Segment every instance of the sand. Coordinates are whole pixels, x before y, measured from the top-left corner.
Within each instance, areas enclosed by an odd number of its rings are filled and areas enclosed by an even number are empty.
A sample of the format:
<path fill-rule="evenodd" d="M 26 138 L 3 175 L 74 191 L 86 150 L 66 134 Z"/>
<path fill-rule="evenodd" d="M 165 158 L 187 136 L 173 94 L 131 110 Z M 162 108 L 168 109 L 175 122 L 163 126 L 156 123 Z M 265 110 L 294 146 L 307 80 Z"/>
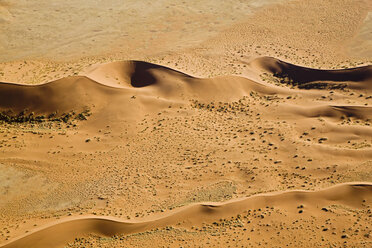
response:
<path fill-rule="evenodd" d="M 221 4 L 217 1 L 162 1 L 150 4 L 145 1 L 129 1 L 125 6 L 117 1 L 83 1 L 78 7 L 74 1 L 57 1 L 52 5 L 42 1 L 30 7 L 27 1 L 0 1 L 0 61 L 0 237 L 0 247 L 286 247 L 368 247 L 372 245 L 371 230 L 372 182 L 372 70 L 368 30 L 371 8 L 369 1 L 227 1 Z M 79 23 L 82 17 L 86 22 L 72 27 L 68 22 Z"/>

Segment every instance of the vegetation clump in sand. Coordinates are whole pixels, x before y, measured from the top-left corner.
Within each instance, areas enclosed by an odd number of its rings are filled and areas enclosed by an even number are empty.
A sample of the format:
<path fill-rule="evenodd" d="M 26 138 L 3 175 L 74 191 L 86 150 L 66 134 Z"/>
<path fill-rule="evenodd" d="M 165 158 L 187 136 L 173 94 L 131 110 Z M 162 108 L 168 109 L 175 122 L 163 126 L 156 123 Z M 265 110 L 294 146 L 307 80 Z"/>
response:
<path fill-rule="evenodd" d="M 17 114 L 12 111 L 4 111 L 0 112 L 0 123 L 15 124 L 24 123 L 28 123 L 33 124 L 45 122 L 57 122 L 70 123 L 74 120 L 80 120 L 78 121 L 86 120 L 91 114 L 90 110 L 87 109 L 79 113 L 77 113 L 74 111 L 69 112 L 58 115 L 57 111 L 52 113 L 48 115 L 37 115 L 33 112 L 30 112 L 26 109 Z"/>

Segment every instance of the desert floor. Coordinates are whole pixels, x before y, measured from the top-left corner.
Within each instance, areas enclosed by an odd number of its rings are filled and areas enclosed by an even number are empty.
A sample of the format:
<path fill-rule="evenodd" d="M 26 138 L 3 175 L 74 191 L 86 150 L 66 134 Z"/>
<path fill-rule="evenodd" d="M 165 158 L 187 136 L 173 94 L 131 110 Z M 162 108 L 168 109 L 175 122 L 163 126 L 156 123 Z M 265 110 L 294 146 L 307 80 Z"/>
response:
<path fill-rule="evenodd" d="M 372 3 L 366 0 L 351 0 L 183 1 L 98 1 L 52 1 L 0 0 L 0 247 L 304 247 L 372 247 Z"/>

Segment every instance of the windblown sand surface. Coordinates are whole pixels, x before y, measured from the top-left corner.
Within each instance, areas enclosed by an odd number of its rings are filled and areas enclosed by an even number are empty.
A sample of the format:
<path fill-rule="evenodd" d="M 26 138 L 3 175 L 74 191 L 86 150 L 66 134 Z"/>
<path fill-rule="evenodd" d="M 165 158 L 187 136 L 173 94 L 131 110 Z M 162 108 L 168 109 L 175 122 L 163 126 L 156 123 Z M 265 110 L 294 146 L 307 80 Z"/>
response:
<path fill-rule="evenodd" d="M 28 1 L 0 1 L 1 26 L 0 104 L 0 247 L 322 247 L 372 247 L 372 241 L 372 70 L 368 29 L 371 7 L 369 1 L 247 1 L 202 1 L 161 1 L 150 5 L 145 1 L 129 1 L 126 6 L 116 1 L 83 1 L 79 7 L 72 1 L 57 2 L 52 6 L 42 0 L 30 10 Z M 78 23 L 82 17 L 88 21 L 75 27 L 66 28 L 67 22 Z M 27 22 L 22 16 L 34 18 L 36 22 Z"/>

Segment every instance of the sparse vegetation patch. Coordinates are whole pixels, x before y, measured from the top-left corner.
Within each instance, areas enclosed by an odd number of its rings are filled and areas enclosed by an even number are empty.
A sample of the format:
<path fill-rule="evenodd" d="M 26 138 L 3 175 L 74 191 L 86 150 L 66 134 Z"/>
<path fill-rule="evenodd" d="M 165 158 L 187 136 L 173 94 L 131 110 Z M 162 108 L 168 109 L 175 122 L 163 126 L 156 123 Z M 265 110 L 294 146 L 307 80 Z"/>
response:
<path fill-rule="evenodd" d="M 45 122 L 60 122 L 67 123 L 71 124 L 75 119 L 80 121 L 85 120 L 91 115 L 90 109 L 87 109 L 79 113 L 73 111 L 66 113 L 58 114 L 58 112 L 54 112 L 48 115 L 37 115 L 33 112 L 30 112 L 26 109 L 17 114 L 10 110 L 8 111 L 4 111 L 0 112 L 0 123 L 16 124 L 19 123 L 28 123 L 35 124 Z"/>

